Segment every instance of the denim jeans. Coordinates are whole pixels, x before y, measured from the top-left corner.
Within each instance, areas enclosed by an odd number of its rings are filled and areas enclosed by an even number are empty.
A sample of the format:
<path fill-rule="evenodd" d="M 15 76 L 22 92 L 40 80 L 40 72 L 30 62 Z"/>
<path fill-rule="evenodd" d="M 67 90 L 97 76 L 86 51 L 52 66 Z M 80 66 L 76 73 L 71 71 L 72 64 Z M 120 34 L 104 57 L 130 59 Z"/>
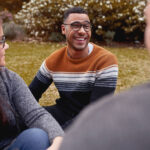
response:
<path fill-rule="evenodd" d="M 28 129 L 24 131 L 20 134 L 18 136 L 14 142 L 9 146 L 8 150 L 45 150 L 50 146 L 50 142 L 48 136 L 48 135 L 44 130 L 37 128 L 31 128 L 29 129 Z"/>

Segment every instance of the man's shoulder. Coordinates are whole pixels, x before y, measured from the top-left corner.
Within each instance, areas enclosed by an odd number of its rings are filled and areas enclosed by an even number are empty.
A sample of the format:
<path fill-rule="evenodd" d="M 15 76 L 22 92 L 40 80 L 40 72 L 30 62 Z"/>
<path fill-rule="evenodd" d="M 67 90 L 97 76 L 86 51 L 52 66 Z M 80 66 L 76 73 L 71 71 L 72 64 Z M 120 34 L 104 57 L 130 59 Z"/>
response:
<path fill-rule="evenodd" d="M 67 46 L 63 47 L 57 50 L 50 55 L 45 59 L 45 63 L 48 69 L 49 68 L 50 69 L 51 68 L 52 69 L 55 65 L 55 67 L 59 65 L 62 61 L 65 61 L 63 60 L 67 57 L 64 56 L 66 56 L 66 52 Z"/>
<path fill-rule="evenodd" d="M 63 47 L 59 49 L 56 50 L 46 58 L 46 61 L 56 61 L 61 59 L 62 57 L 63 59 L 63 55 L 64 56 L 66 52 L 66 48 L 68 46 L 66 46 L 64 47 Z"/>
<path fill-rule="evenodd" d="M 150 88 L 150 82 L 147 82 L 147 83 L 136 85 L 129 89 L 123 91 L 117 94 L 114 97 L 110 98 L 110 102 L 112 98 L 114 100 L 115 100 L 117 104 L 119 102 L 117 101 L 122 101 L 122 102 L 124 101 L 130 104 L 131 101 L 137 102 L 140 101 L 140 102 L 145 101 L 149 101 L 150 92 L 149 94 Z"/>
<path fill-rule="evenodd" d="M 50 56 L 50 57 L 54 57 L 55 56 L 56 57 L 61 55 L 64 54 L 67 47 L 68 46 L 65 46 L 61 48 L 54 51 Z"/>
<path fill-rule="evenodd" d="M 96 53 L 100 53 L 102 56 L 102 54 L 105 55 L 114 55 L 114 54 L 105 48 L 99 45 L 92 43 L 92 45 L 93 45 L 96 52 Z"/>
<path fill-rule="evenodd" d="M 117 58 L 113 53 L 106 49 L 98 45 L 92 43 L 94 48 L 93 53 L 94 57 L 96 57 L 95 61 L 96 60 L 97 60 L 101 63 L 103 64 L 107 62 L 107 65 L 118 64 Z"/>

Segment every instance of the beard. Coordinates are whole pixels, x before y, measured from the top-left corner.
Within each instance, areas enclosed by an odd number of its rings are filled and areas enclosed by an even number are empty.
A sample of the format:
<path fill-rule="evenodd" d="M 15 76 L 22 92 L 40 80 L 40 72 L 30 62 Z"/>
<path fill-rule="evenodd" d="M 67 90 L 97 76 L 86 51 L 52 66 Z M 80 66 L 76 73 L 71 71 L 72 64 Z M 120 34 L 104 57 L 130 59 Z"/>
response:
<path fill-rule="evenodd" d="M 77 51 L 81 51 L 85 50 L 88 46 L 89 40 L 88 40 L 83 44 L 78 44 L 74 42 L 72 42 L 68 40 L 67 42 L 68 46 L 69 47 L 74 50 Z"/>

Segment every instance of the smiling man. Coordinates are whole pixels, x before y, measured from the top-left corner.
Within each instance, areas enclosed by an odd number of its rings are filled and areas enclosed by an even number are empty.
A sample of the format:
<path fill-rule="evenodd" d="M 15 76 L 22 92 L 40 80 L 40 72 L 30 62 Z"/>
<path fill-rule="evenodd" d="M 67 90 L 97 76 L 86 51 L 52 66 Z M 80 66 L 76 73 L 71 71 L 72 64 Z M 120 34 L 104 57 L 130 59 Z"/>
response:
<path fill-rule="evenodd" d="M 56 100 L 56 104 L 52 106 L 45 107 L 55 118 L 60 124 L 64 129 L 68 126 L 85 106 L 94 101 L 106 95 L 114 92 L 116 87 L 117 80 L 118 74 L 118 67 L 116 57 L 111 53 L 103 48 L 99 46 L 89 42 L 91 37 L 91 25 L 90 20 L 87 13 L 83 8 L 79 7 L 74 7 L 67 10 L 64 14 L 64 18 L 62 26 L 62 32 L 66 37 L 67 45 L 61 49 L 57 50 L 48 57 L 46 58 L 29 87 L 31 91 L 37 100 L 40 98 L 45 91 L 51 84 L 53 82 L 58 90 L 60 98 Z"/>
<path fill-rule="evenodd" d="M 90 40 L 91 36 L 91 26 L 89 18 L 87 14 L 85 13 L 81 14 L 77 13 L 72 13 L 70 14 L 66 13 L 64 17 L 64 24 L 62 26 L 62 32 L 66 37 L 66 38 L 68 45 L 68 55 L 72 58 L 76 59 L 83 58 L 87 56 L 88 56 L 89 49 L 88 44 Z"/>

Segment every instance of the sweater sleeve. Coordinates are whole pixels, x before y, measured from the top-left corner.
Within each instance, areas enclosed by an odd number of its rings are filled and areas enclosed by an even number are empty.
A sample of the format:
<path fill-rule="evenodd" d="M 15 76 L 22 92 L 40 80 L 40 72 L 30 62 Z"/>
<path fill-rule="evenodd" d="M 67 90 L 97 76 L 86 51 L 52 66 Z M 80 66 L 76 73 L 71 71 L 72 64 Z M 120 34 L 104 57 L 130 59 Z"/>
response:
<path fill-rule="evenodd" d="M 91 96 L 90 98 L 90 102 L 92 102 L 103 97 L 104 96 L 105 96 L 111 93 L 112 94 L 113 94 L 116 88 L 118 75 L 118 68 L 117 61 L 115 56 L 111 54 L 110 56 L 110 54 L 106 56 L 104 60 L 103 64 L 107 64 L 107 66 L 105 68 L 101 69 L 96 73 L 96 77 L 93 89 L 92 90 Z"/>
<path fill-rule="evenodd" d="M 39 70 L 36 75 L 32 81 L 29 86 L 29 88 L 31 92 L 37 101 L 39 101 L 39 99 L 40 99 L 42 95 L 50 85 L 52 83 L 52 79 L 49 72 L 46 67 L 45 65 L 45 61 L 44 61 L 41 66 Z"/>
<path fill-rule="evenodd" d="M 19 115 L 27 126 L 27 127 L 31 128 L 35 127 L 40 128 L 44 130 L 48 133 L 49 137 L 50 140 L 54 139 L 57 136 L 61 136 L 63 135 L 63 131 L 59 125 L 56 121 L 51 115 L 51 114 L 47 112 L 44 108 L 39 105 L 34 98 L 29 89 L 22 79 L 16 74 L 14 74 L 11 81 L 12 95 L 12 100 L 16 110 Z"/>

